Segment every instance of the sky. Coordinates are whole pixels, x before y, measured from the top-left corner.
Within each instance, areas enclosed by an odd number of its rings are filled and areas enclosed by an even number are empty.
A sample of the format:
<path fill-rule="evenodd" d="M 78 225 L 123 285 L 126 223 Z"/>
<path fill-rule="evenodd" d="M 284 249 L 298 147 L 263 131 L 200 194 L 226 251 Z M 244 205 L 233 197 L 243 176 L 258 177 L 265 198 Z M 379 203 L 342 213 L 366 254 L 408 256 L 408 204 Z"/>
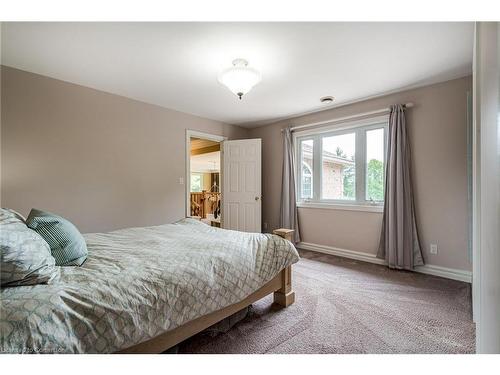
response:
<path fill-rule="evenodd" d="M 323 138 L 323 149 L 329 152 L 335 153 L 337 146 L 342 149 L 349 159 L 355 154 L 355 134 L 353 133 L 346 134 Z M 384 133 L 383 129 L 376 129 L 374 130 L 367 131 L 367 159 L 368 161 L 372 159 L 383 160 L 383 152 L 384 154 L 383 141 Z"/>

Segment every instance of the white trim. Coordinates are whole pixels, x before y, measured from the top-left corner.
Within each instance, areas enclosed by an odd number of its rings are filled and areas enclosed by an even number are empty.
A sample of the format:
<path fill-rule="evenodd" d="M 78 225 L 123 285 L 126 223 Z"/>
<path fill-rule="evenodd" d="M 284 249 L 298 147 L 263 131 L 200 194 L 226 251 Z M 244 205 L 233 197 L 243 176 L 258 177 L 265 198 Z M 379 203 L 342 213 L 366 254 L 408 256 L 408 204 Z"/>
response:
<path fill-rule="evenodd" d="M 206 133 L 188 129 L 186 129 L 185 150 L 185 176 L 184 180 L 185 188 L 185 209 L 186 217 L 189 217 L 191 212 L 190 211 L 190 159 L 191 155 L 190 153 L 191 147 L 190 140 L 192 137 L 197 138 L 206 139 L 218 142 L 222 142 L 228 139 L 227 137 L 223 136 Z M 222 163 L 222 149 L 221 152 L 221 164 L 219 180 L 221 181 L 223 172 Z"/>
<path fill-rule="evenodd" d="M 365 253 L 356 251 L 338 248 L 324 245 L 320 245 L 311 243 L 304 242 L 296 243 L 296 247 L 302 249 L 343 257 L 362 261 L 382 265 L 386 264 L 385 260 L 377 258 L 374 254 Z"/>
<path fill-rule="evenodd" d="M 461 281 L 468 283 L 472 283 L 472 272 L 463 270 L 455 269 L 433 265 L 426 265 L 422 266 L 417 266 L 415 270 L 417 272 L 450 279 Z"/>
<path fill-rule="evenodd" d="M 327 254 L 366 262 L 381 265 L 386 265 L 385 260 L 377 258 L 376 256 L 377 255 L 350 250 L 304 242 L 301 242 L 295 245 L 298 248 Z M 451 279 L 471 283 L 472 281 L 472 272 L 468 271 L 432 265 L 425 265 L 423 266 L 417 266 L 415 272 Z"/>
<path fill-rule="evenodd" d="M 325 203 L 323 202 L 311 202 L 301 201 L 296 203 L 297 207 L 300 208 L 326 209 L 335 210 L 357 211 L 378 213 L 383 213 L 383 205 L 370 205 L 348 204 Z"/>
<path fill-rule="evenodd" d="M 223 142 L 221 141 L 227 140 L 227 137 L 219 135 L 212 134 L 198 131 L 189 129 L 186 129 L 186 135 L 190 138 L 197 138 L 210 140 L 218 142 Z"/>
<path fill-rule="evenodd" d="M 478 64 L 479 48 L 479 36 L 478 23 L 475 21 L 474 26 L 473 66 L 473 75 L 472 96 L 473 100 L 472 147 L 472 232 L 473 274 L 472 300 L 473 320 L 476 324 L 476 349 L 479 345 L 479 337 L 480 333 L 479 324 L 481 300 L 481 287 L 480 238 L 481 199 L 480 148 L 480 121 L 481 113 L 479 109 L 480 105 L 480 96 L 481 90 L 479 76 L 481 72 Z"/>
<path fill-rule="evenodd" d="M 297 138 L 301 138 L 306 137 L 310 135 L 315 135 L 327 133 L 335 133 L 343 131 L 348 132 L 352 129 L 360 128 L 365 127 L 369 128 L 370 127 L 378 128 L 378 125 L 383 123 L 388 125 L 389 117 L 389 113 L 382 115 L 372 116 L 365 118 L 358 119 L 354 118 L 350 121 L 344 120 L 331 120 L 323 122 L 321 126 L 310 129 L 298 130 L 293 131 L 293 136 Z"/>
<path fill-rule="evenodd" d="M 330 127 L 336 124 L 354 121 L 360 121 L 369 120 L 375 116 L 380 116 L 384 115 L 388 117 L 390 112 L 390 107 L 381 109 L 347 116 L 332 119 L 313 123 L 292 127 L 290 130 L 293 132 L 298 131 L 302 132 L 301 128 L 302 129 L 317 128 Z M 412 103 L 407 103 L 403 105 L 406 108 L 411 108 L 415 105 Z"/>
<path fill-rule="evenodd" d="M 295 169 L 296 178 L 295 181 L 295 190 L 300 203 L 315 204 L 319 204 L 314 208 L 328 208 L 328 206 L 318 206 L 323 204 L 330 205 L 338 205 L 335 209 L 343 205 L 352 206 L 372 206 L 372 203 L 384 203 L 382 202 L 373 202 L 366 199 L 366 176 L 367 172 L 366 153 L 366 132 L 371 130 L 384 129 L 384 156 L 383 167 L 385 176 L 386 156 L 388 133 L 388 129 L 389 115 L 383 115 L 335 125 L 326 126 L 319 129 L 315 129 L 298 132 L 293 132 L 293 144 L 295 157 L 298 162 Z M 355 135 L 355 186 L 355 200 L 325 199 L 321 199 L 323 174 L 321 165 L 322 161 L 322 141 L 325 137 L 341 135 L 341 134 L 354 133 Z M 301 199 L 302 163 L 301 141 L 313 140 L 312 160 L 313 179 L 312 183 L 313 191 L 312 198 L 307 200 Z M 370 209 L 360 210 L 358 207 L 357 211 L 363 211 L 380 212 L 376 209 Z"/>

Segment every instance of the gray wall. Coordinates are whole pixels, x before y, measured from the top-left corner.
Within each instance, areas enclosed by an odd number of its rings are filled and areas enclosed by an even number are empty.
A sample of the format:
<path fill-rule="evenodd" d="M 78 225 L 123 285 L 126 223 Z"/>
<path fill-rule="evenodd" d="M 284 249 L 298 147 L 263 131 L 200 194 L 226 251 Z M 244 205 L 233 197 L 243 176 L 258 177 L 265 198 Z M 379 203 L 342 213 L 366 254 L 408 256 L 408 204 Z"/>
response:
<path fill-rule="evenodd" d="M 278 227 L 282 158 L 281 128 L 289 124 L 298 125 L 381 108 L 393 103 L 413 102 L 416 106 L 407 112 L 413 155 L 413 174 L 418 222 L 425 259 L 429 264 L 467 270 L 471 268 L 467 256 L 466 92 L 472 88 L 470 77 L 399 93 L 339 108 L 299 117 L 250 130 L 205 119 L 68 83 L 2 66 L 2 95 L 1 168 L 2 206 L 14 208 L 27 215 L 31 206 L 53 211 L 71 219 L 83 232 L 112 230 L 118 228 L 159 224 L 173 221 L 184 216 L 184 187 L 177 180 L 185 174 L 184 148 L 185 128 L 236 138 L 263 138 L 263 219 L 269 230 Z M 304 208 L 299 210 L 303 241 L 375 254 L 380 233 L 381 213 L 375 213 Z M 428 250 L 430 242 L 439 244 L 439 255 L 429 255 Z"/>
<path fill-rule="evenodd" d="M 65 216 L 77 225 L 82 232 L 105 231 L 125 227 L 155 225 L 174 221 L 185 216 L 185 185 L 179 185 L 179 177 L 185 176 L 185 129 L 191 129 L 236 138 L 246 138 L 248 133 L 246 129 L 186 114 L 46 77 L 3 66 L 1 70 L 1 122 L 1 205 L 17 210 L 26 215 L 32 207 L 48 210 Z"/>
<path fill-rule="evenodd" d="M 295 118 L 250 130 L 250 138 L 263 138 L 263 222 L 268 223 L 268 231 L 279 226 L 279 217 L 282 151 L 281 128 L 289 125 L 296 126 L 383 108 L 395 103 L 413 102 L 415 107 L 407 111 L 407 117 L 413 155 L 412 166 L 417 219 L 425 259 L 428 264 L 464 270 L 471 270 L 467 252 L 467 94 L 471 89 L 471 76 L 459 79 L 389 95 L 354 104 Z M 380 232 L 382 214 L 378 213 L 323 209 L 299 208 L 302 241 L 372 254 L 376 253 Z M 438 243 L 438 255 L 429 254 L 429 243 Z"/>

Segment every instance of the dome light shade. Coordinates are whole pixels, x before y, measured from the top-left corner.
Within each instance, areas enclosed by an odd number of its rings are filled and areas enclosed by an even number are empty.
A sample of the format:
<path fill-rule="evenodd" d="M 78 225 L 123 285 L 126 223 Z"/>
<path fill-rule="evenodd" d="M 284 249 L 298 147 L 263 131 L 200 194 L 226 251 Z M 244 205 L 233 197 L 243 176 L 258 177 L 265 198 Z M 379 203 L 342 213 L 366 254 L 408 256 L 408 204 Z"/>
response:
<path fill-rule="evenodd" d="M 230 68 L 226 69 L 219 74 L 218 79 L 219 82 L 224 85 L 241 100 L 243 95 L 247 93 L 257 84 L 261 81 L 262 77 L 258 71 L 252 68 L 248 67 L 248 62 L 243 59 L 236 59 L 232 62 L 233 66 Z"/>

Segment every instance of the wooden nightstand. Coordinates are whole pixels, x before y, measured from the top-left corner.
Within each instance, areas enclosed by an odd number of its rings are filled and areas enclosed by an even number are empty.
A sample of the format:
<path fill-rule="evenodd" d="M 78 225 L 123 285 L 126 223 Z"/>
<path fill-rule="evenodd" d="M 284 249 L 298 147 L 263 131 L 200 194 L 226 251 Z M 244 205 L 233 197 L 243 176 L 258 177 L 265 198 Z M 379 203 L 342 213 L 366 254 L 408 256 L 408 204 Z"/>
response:
<path fill-rule="evenodd" d="M 293 242 L 293 235 L 294 231 L 293 229 L 289 229 L 281 228 L 273 231 L 273 234 L 280 236 L 291 242 Z"/>

